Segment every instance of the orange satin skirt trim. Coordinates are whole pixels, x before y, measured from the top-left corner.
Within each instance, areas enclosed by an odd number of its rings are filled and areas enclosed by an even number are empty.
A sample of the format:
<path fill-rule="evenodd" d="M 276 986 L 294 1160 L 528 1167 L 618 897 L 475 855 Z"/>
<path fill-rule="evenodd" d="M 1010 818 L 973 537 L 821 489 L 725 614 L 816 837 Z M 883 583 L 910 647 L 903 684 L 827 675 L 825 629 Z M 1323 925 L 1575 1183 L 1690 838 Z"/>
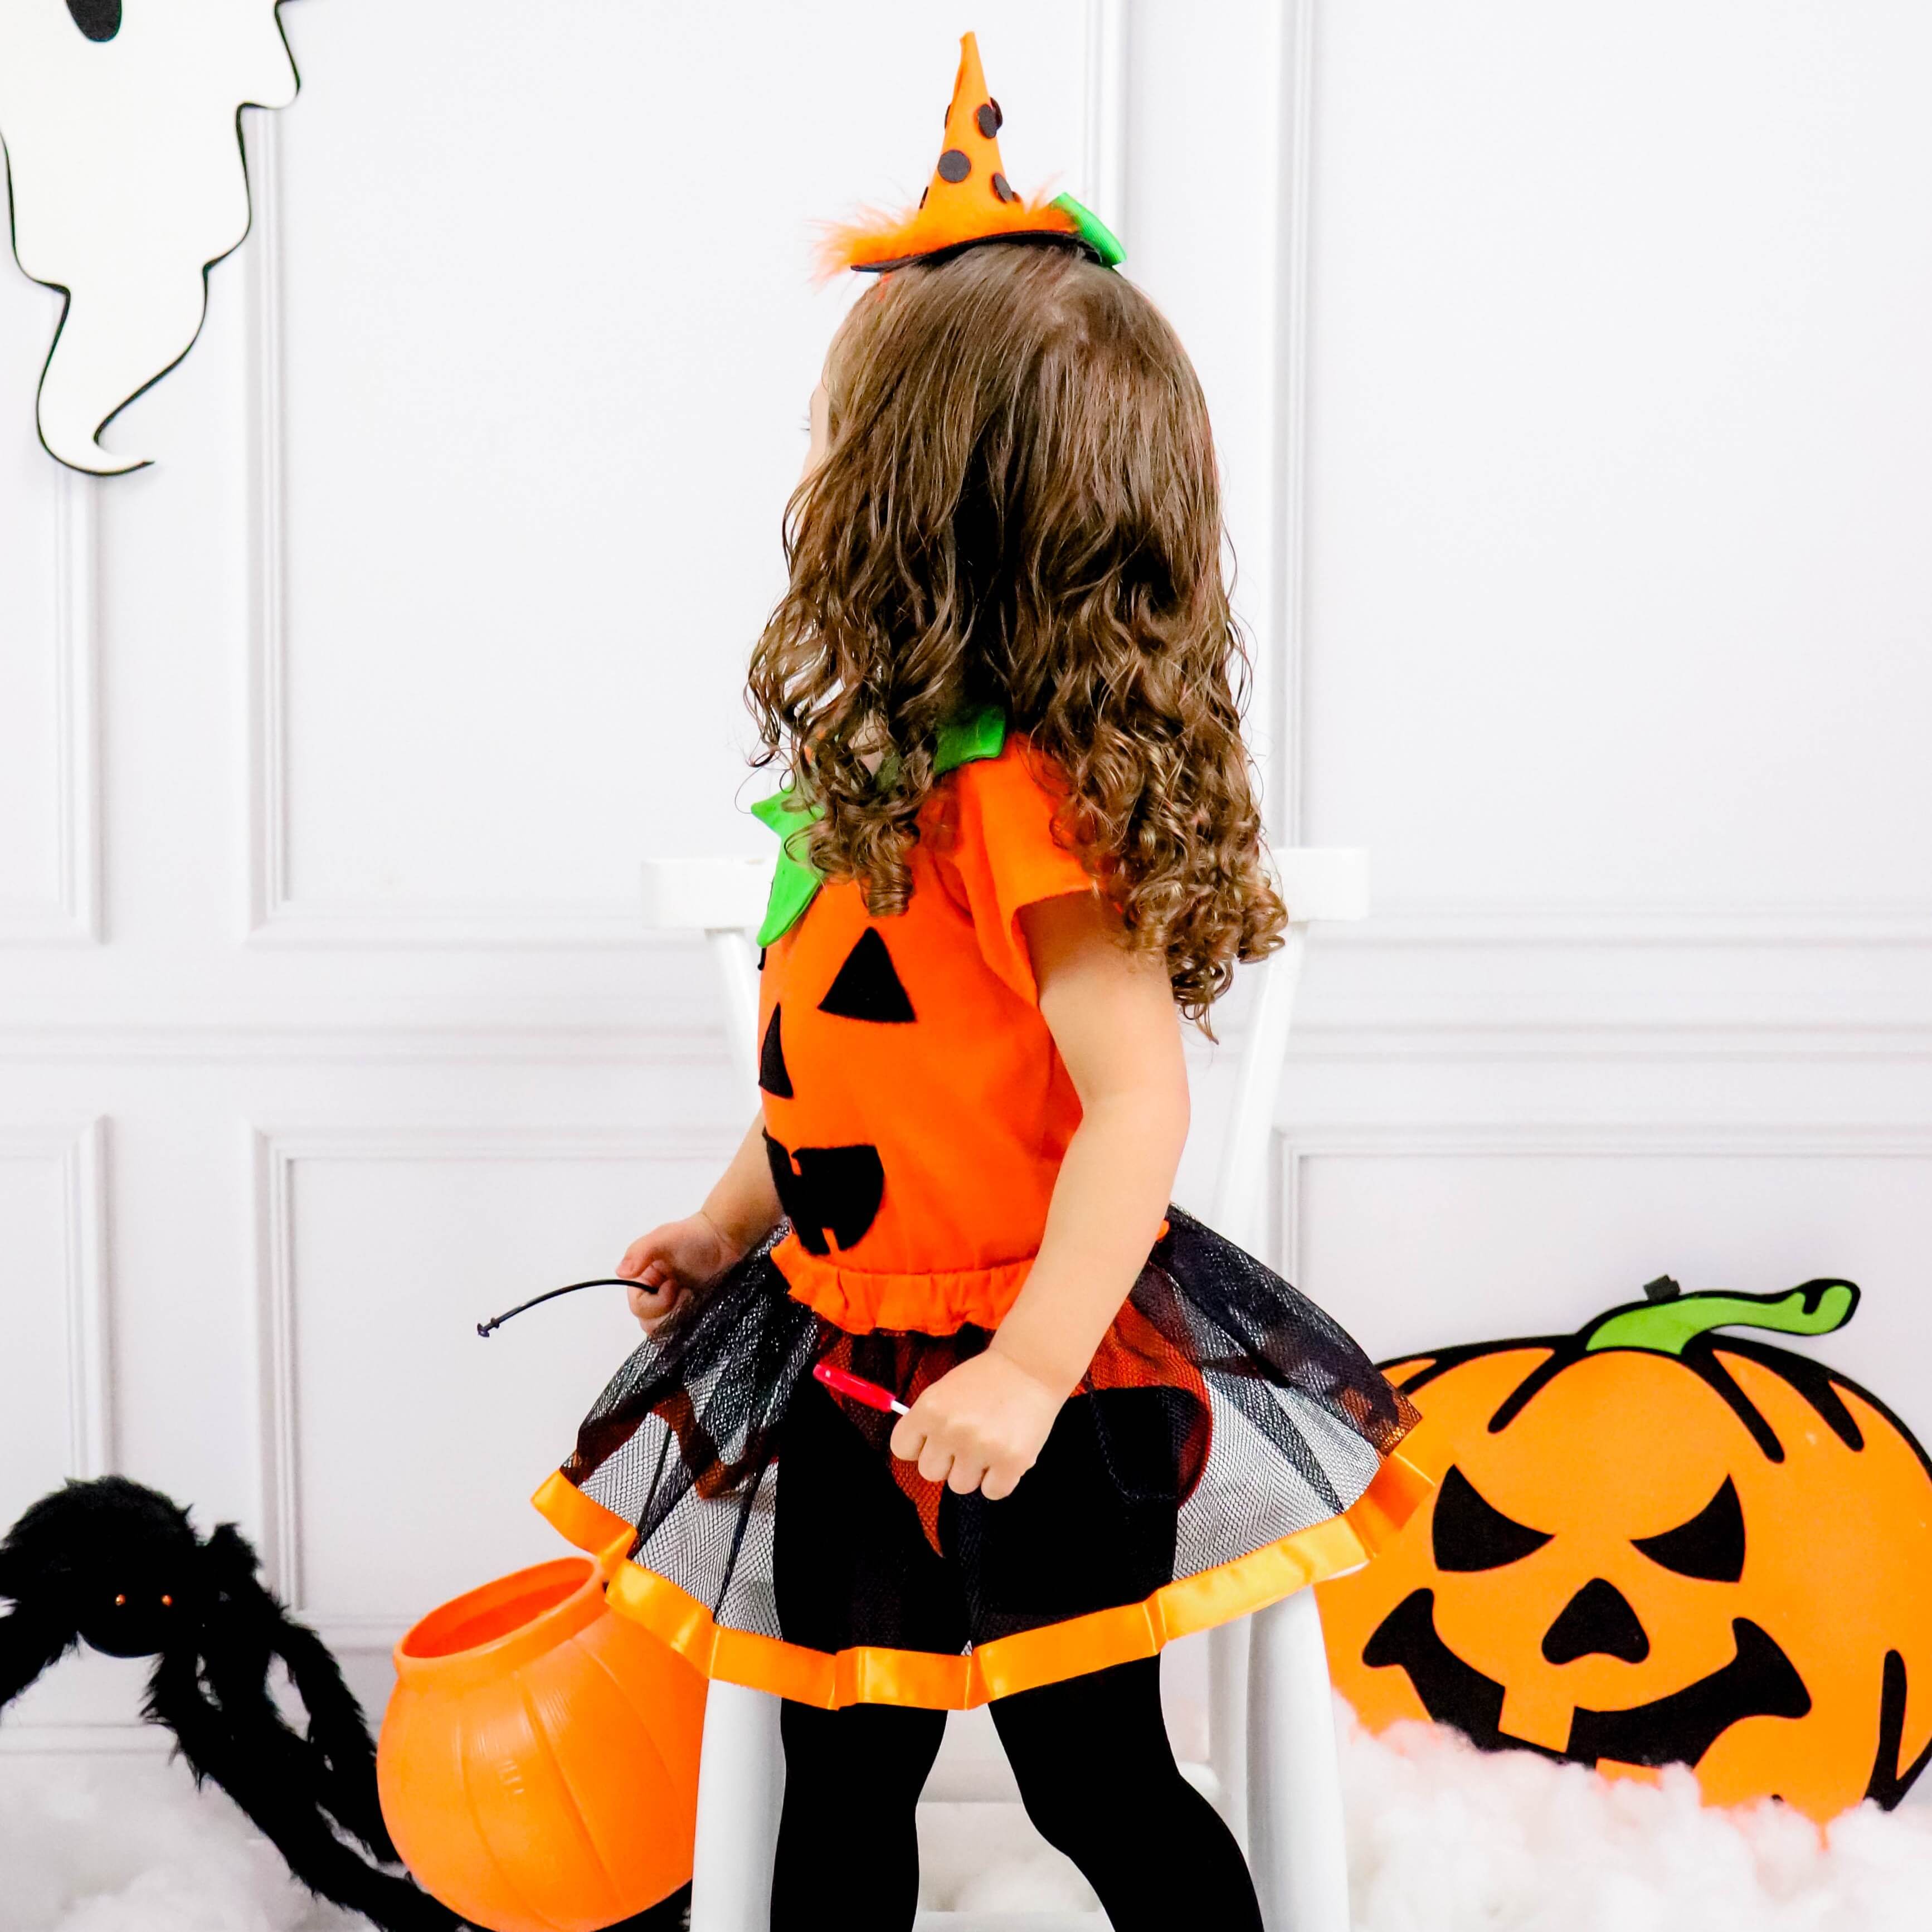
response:
<path fill-rule="evenodd" d="M 606 1593 L 611 1606 L 644 1625 L 705 1675 L 826 1709 L 866 1702 L 944 1710 L 972 1708 L 997 1698 L 1158 1654 L 1168 1642 L 1246 1616 L 1310 1585 L 1362 1567 L 1397 1531 L 1435 1485 L 1434 1476 L 1404 1442 L 1349 1510 L 1230 1562 L 1163 1586 L 1143 1602 L 1108 1608 L 990 1642 L 960 1656 L 868 1646 L 832 1654 L 718 1625 L 705 1606 L 673 1582 L 631 1560 L 620 1564 Z M 533 1504 L 568 1540 L 594 1554 L 634 1534 L 634 1527 L 556 1473 L 537 1491 Z"/>

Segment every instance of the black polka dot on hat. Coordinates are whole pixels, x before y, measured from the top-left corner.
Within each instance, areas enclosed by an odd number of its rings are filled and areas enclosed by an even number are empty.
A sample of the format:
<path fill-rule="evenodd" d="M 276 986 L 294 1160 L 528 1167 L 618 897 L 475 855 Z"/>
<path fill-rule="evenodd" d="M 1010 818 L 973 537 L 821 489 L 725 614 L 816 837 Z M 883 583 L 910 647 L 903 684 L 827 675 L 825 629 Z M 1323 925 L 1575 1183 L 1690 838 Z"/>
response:
<path fill-rule="evenodd" d="M 992 184 L 995 194 L 1002 202 L 1016 202 L 1019 197 L 1002 172 L 995 172 L 992 178 Z"/>
<path fill-rule="evenodd" d="M 929 184 L 927 188 L 922 188 L 917 207 L 922 209 L 926 205 L 929 193 Z"/>
<path fill-rule="evenodd" d="M 950 183 L 956 184 L 967 178 L 971 170 L 971 160 L 964 152 L 957 148 L 947 148 L 940 157 L 938 164 L 938 172 L 942 179 Z"/>
<path fill-rule="evenodd" d="M 980 132 L 984 138 L 992 139 L 1002 124 L 1002 118 L 996 103 L 988 101 L 976 110 L 975 122 Z"/>

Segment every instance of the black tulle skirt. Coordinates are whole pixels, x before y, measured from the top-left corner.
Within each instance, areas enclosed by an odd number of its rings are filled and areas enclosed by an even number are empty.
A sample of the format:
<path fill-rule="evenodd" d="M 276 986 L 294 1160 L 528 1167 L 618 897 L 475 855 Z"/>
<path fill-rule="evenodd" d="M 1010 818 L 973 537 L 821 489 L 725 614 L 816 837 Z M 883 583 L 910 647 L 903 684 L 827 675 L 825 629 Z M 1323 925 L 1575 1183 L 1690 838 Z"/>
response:
<path fill-rule="evenodd" d="M 952 1709 L 1156 1652 L 1170 1638 L 1223 1622 L 1366 1561 L 1426 1492 L 1429 1479 L 1396 1450 L 1419 1416 L 1334 1321 L 1255 1258 L 1177 1208 L 1082 1382 L 1064 1406 L 1036 1464 L 1006 1499 L 957 1496 L 889 1451 L 895 1417 L 829 1393 L 811 1372 L 824 1360 L 886 1387 L 905 1402 L 988 1342 L 988 1333 L 848 1334 L 793 1298 L 770 1254 L 785 1228 L 664 1324 L 620 1369 L 581 1424 L 574 1453 L 538 1494 L 538 1506 L 573 1540 L 613 1560 L 610 1598 L 711 1675 L 824 1706 L 879 1701 Z"/>

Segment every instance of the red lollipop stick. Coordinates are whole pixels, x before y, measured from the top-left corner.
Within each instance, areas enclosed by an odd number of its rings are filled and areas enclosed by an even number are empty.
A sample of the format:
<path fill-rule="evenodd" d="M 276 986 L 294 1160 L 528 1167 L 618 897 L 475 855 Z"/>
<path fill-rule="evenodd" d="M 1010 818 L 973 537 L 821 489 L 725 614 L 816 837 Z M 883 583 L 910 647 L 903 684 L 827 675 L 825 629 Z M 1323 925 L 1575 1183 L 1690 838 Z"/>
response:
<path fill-rule="evenodd" d="M 812 1372 L 815 1378 L 831 1390 L 878 1410 L 903 1415 L 909 1412 L 907 1405 L 898 1400 L 885 1388 L 824 1361 L 815 1365 Z"/>

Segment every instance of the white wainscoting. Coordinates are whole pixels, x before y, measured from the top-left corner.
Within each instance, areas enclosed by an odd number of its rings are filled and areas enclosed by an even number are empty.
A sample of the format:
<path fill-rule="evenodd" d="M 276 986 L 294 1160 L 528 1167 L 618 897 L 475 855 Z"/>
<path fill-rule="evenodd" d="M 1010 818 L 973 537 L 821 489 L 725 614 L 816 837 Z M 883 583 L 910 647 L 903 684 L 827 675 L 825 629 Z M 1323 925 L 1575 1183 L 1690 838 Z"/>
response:
<path fill-rule="evenodd" d="M 1774 1292 L 1820 1276 L 1854 1280 L 1864 1292 L 1854 1318 L 1838 1334 L 1778 1342 L 1819 1357 L 1872 1390 L 1921 1432 L 1932 1438 L 1932 1396 L 1918 1371 L 1928 1254 L 1932 1254 L 1932 1122 L 1900 1126 L 1781 1123 L 1463 1123 L 1436 1126 L 1328 1127 L 1300 1122 L 1281 1135 L 1279 1172 L 1284 1259 L 1298 1283 L 1342 1316 L 1364 1345 L 1383 1359 L 1460 1342 L 1571 1331 L 1618 1304 L 1640 1300 L 1645 1282 L 1668 1274 L 1685 1288 Z"/>
<path fill-rule="evenodd" d="M 105 1123 L 97 1119 L 81 1127 L 0 1126 L 0 1254 L 5 1256 L 4 1304 L 12 1338 L 0 1359 L 0 1510 L 8 1521 L 66 1474 L 87 1476 L 105 1472 L 112 1461 L 105 1263 Z"/>
<path fill-rule="evenodd" d="M 256 127 L 260 232 L 251 262 L 256 526 L 252 914 L 263 937 L 331 944 L 586 945 L 636 939 L 631 880 L 644 840 L 758 849 L 734 800 L 743 649 L 782 585 L 776 515 L 798 470 L 800 419 L 829 332 L 856 285 L 814 287 L 807 270 L 811 223 L 838 212 L 831 183 L 873 184 L 896 152 L 916 196 L 957 52 L 949 24 L 873 2 L 825 15 L 767 6 L 737 32 L 710 16 L 593 5 L 564 19 L 490 0 L 454 41 L 434 10 L 364 3 L 294 26 L 310 88 L 302 123 Z M 1111 8 L 1022 6 L 983 8 L 977 28 L 1006 97 L 1010 164 L 1042 174 L 1118 146 L 1109 86 L 1124 45 Z M 900 80 L 915 49 L 937 77 L 925 92 Z M 372 436 L 388 439 L 403 460 L 372 467 L 362 456 Z M 442 76 L 434 106 L 420 92 L 429 70 Z M 385 58 L 364 58 L 378 16 Z"/>
<path fill-rule="evenodd" d="M 388 1650 L 407 1624 L 439 1602 L 509 1569 L 558 1553 L 556 1535 L 527 1508 L 527 1496 L 568 1453 L 589 1402 L 639 1340 L 619 1289 L 599 1288 L 530 1312 L 485 1341 L 477 1323 L 559 1282 L 559 1254 L 580 1257 L 581 1280 L 608 1273 L 633 1233 L 689 1208 L 734 1150 L 731 1140 L 696 1133 L 577 1128 L 405 1128 L 262 1131 L 256 1134 L 264 1557 L 276 1587 L 343 1647 Z"/>
<path fill-rule="evenodd" d="M 94 944 L 101 938 L 98 782 L 95 484 L 56 468 L 38 447 L 16 443 L 0 459 L 8 476 L 4 498 L 14 512 L 0 533 L 0 945 Z M 23 306 L 14 299 L 0 305 L 0 314 Z"/>
<path fill-rule="evenodd" d="M 1932 940 L 1932 768 L 1912 750 L 1931 708 L 1931 374 L 1910 349 L 1932 283 L 1932 234 L 1905 218 L 1904 183 L 1932 168 L 1932 135 L 1913 77 L 1932 50 L 1932 16 L 1903 4 L 1772 22 L 1730 0 L 1652 1 L 1592 17 L 1490 0 L 1448 8 L 1376 0 L 1319 10 L 1312 226 L 1306 677 L 1313 694 L 1297 751 L 1311 838 L 1370 844 L 1378 854 L 1382 915 L 1360 944 L 1925 944 Z"/>
<path fill-rule="evenodd" d="M 0 1124 L 0 1298 L 10 1336 L 0 1355 L 0 1517 L 10 1523 L 26 1505 L 69 1476 L 94 1476 L 112 1467 L 113 1453 L 106 1259 L 106 1122 L 96 1119 L 78 1126 Z M 126 1705 L 118 1694 L 130 1688 L 128 1670 L 102 1658 L 55 1673 L 24 1696 L 0 1736 L 0 1749 L 121 1748 L 130 1742 Z"/>

